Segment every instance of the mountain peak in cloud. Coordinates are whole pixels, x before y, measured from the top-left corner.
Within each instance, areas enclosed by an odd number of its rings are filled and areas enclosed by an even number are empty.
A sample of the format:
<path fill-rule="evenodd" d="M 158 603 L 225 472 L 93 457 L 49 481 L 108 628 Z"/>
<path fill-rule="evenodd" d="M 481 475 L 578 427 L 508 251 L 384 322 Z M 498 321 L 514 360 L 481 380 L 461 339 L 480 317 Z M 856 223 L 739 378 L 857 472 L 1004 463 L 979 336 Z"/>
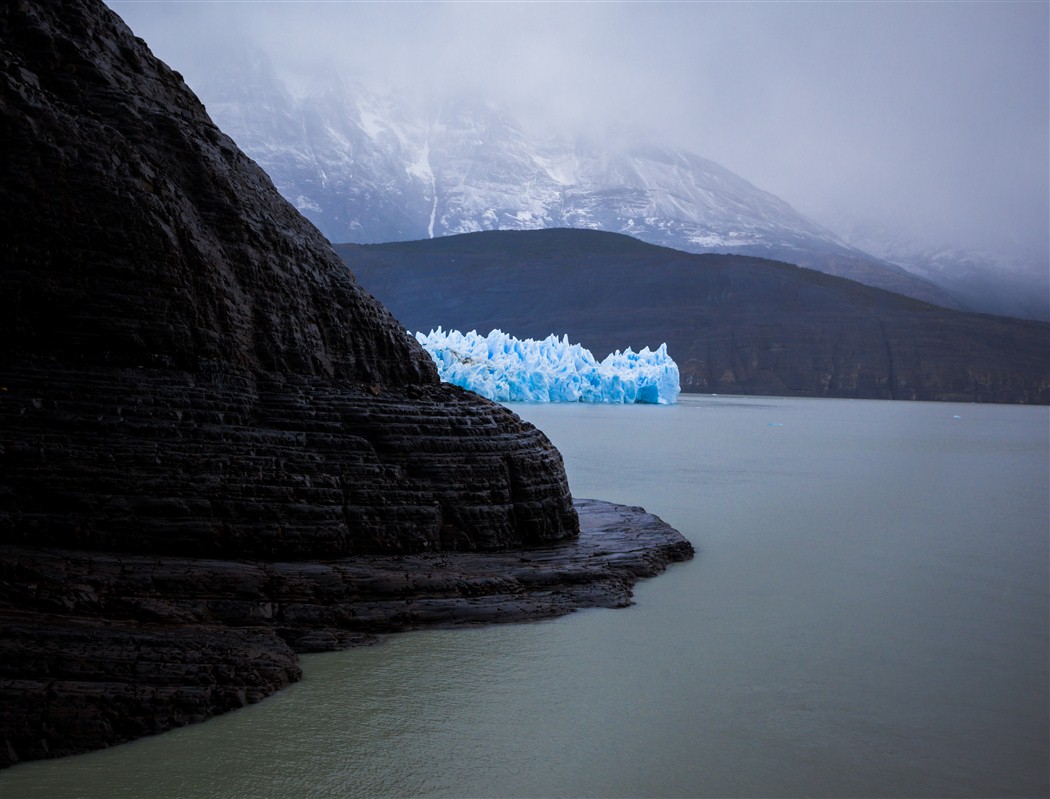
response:
<path fill-rule="evenodd" d="M 605 135 L 566 137 L 540 136 L 525 129 L 505 106 L 478 92 L 449 93 L 445 98 L 375 90 L 345 76 L 323 73 L 308 91 L 289 91 L 273 71 L 262 68 L 246 80 L 203 80 L 198 89 L 218 123 L 267 170 L 279 190 L 334 242 L 374 243 L 417 239 L 487 230 L 522 230 L 564 227 L 612 231 L 688 252 L 727 252 L 775 258 L 846 276 L 942 305 L 957 306 L 953 299 L 934 285 L 852 247 L 769 192 L 764 191 L 709 159 L 639 135 L 626 126 Z"/>

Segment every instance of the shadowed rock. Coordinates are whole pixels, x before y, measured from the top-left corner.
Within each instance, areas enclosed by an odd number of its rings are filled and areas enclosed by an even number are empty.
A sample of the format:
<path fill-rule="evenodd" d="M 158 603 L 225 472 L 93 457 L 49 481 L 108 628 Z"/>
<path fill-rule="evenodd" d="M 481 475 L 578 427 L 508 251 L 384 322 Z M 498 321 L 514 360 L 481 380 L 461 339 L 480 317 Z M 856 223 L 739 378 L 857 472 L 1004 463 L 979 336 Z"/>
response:
<path fill-rule="evenodd" d="M 78 752 L 187 724 L 256 700 L 300 677 L 295 654 L 374 643 L 378 634 L 422 628 L 523 621 L 555 617 L 584 607 L 627 607 L 635 581 L 661 573 L 669 563 L 692 558 L 693 548 L 675 529 L 641 509 L 592 500 L 577 500 L 582 530 L 578 540 L 540 548 L 493 552 L 380 555 L 317 561 L 237 561 L 8 546 L 0 548 L 5 603 L 0 653 L 0 721 L 8 740 L 4 763 Z"/>
<path fill-rule="evenodd" d="M 580 525 L 558 452 L 542 434 L 507 409 L 439 382 L 429 358 L 380 304 L 361 289 L 325 239 L 277 194 L 266 175 L 214 126 L 185 84 L 97 0 L 15 1 L 0 7 L 0 188 L 0 229 L 5 249 L 0 281 L 0 629 L 0 764 L 94 748 L 200 719 L 260 698 L 299 677 L 295 652 L 349 646 L 368 634 L 432 623 L 543 617 L 588 604 L 624 604 L 632 581 L 692 552 L 679 535 L 642 511 L 622 511 L 618 530 L 642 529 L 641 538 L 611 535 L 603 556 L 576 543 Z M 535 579 L 520 552 L 560 548 Z M 574 587 L 556 600 L 539 598 L 561 582 Z M 609 506 L 587 504 L 583 515 L 606 517 Z"/>
<path fill-rule="evenodd" d="M 179 77 L 154 58 L 111 13 L 92 3 L 12 4 L 3 8 L 4 202 L 1 210 L 6 247 L 0 307 L 3 340 L 0 418 L 5 428 L 5 488 L 0 497 L 0 522 L 9 540 L 188 554 L 332 556 L 364 551 L 485 548 L 553 541 L 575 534 L 576 525 L 559 456 L 543 436 L 499 406 L 476 401 L 439 384 L 431 361 L 382 306 L 360 288 L 324 238 L 276 193 L 266 176 L 215 127 Z"/>

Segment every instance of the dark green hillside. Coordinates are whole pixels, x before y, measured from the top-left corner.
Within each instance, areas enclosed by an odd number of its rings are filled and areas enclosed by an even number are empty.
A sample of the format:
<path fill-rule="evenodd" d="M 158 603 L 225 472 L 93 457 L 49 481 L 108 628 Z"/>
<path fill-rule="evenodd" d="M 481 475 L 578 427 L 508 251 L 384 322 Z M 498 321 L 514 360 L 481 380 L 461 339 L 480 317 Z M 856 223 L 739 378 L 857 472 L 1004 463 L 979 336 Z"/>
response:
<path fill-rule="evenodd" d="M 337 245 L 337 250 L 361 282 L 411 331 L 441 327 L 486 332 L 497 327 L 522 338 L 566 334 L 601 356 L 615 349 L 666 344 L 681 368 L 683 390 L 692 392 L 1026 403 L 1050 403 L 1050 324 L 953 311 L 840 278 L 778 262 L 743 256 L 687 254 L 609 232 L 558 230 L 484 232 L 422 241 L 376 245 Z"/>

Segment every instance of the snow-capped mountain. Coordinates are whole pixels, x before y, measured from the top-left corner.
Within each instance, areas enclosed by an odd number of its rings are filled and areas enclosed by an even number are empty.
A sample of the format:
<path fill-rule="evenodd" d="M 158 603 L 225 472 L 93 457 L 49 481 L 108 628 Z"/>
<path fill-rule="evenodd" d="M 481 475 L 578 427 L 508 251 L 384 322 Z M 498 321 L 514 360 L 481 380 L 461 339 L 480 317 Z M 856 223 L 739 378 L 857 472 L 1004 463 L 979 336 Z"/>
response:
<path fill-rule="evenodd" d="M 531 136 L 500 107 L 477 97 L 441 102 L 374 92 L 331 75 L 293 89 L 281 82 L 263 56 L 231 51 L 229 63 L 193 84 L 215 122 L 269 173 L 278 190 L 334 242 L 372 243 L 411 240 L 485 230 L 519 230 L 558 227 L 588 228 L 629 234 L 644 241 L 690 252 L 726 252 L 769 257 L 824 271 L 949 307 L 960 307 L 951 295 L 929 281 L 852 246 L 780 200 L 715 163 L 691 153 L 650 144 L 550 140 Z"/>
<path fill-rule="evenodd" d="M 891 263 L 905 264 L 910 271 L 947 289 L 966 306 L 995 314 L 1046 321 L 1050 319 L 1050 271 L 1045 263 L 1032 258 L 1022 258 L 946 245 L 935 245 L 917 240 L 905 232 L 882 225 L 876 225 L 843 216 L 835 224 L 845 242 Z"/>

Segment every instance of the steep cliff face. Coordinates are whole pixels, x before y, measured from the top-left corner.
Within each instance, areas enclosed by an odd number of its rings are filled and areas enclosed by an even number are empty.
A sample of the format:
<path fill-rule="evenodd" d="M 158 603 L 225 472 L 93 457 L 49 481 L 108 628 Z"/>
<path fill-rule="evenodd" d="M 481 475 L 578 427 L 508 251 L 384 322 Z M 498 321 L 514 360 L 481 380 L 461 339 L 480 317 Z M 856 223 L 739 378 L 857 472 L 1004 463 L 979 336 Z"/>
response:
<path fill-rule="evenodd" d="M 361 289 L 327 242 L 278 195 L 262 171 L 217 130 L 182 81 L 97 0 L 13 0 L 0 6 L 0 241 L 0 610 L 0 765 L 96 748 L 194 721 L 257 700 L 300 676 L 295 653 L 351 645 L 371 633 L 417 626 L 549 616 L 589 604 L 623 605 L 634 580 L 692 552 L 680 534 L 637 510 L 588 505 L 591 548 L 586 547 L 559 453 L 541 433 L 505 408 L 439 382 L 429 358 L 380 304 Z M 545 566 L 525 565 L 524 548 L 545 546 Z M 463 613 L 488 596 L 487 612 Z"/>
<path fill-rule="evenodd" d="M 114 16 L 74 4 L 9 4 L 3 9 L 4 39 L 5 243 L 12 255 L 5 264 L 2 330 L 7 358 L 26 356 L 104 366 L 198 368 L 207 363 L 222 364 L 223 370 L 289 372 L 343 380 L 406 383 L 433 381 L 428 366 L 377 302 L 359 290 L 346 270 L 335 268 L 328 243 L 273 191 L 268 178 L 213 125 L 179 76 L 154 59 Z"/>
<path fill-rule="evenodd" d="M 157 61 L 115 16 L 93 2 L 32 3 L 7 4 L 0 13 L 3 27 L 3 229 L 6 250 L 0 294 L 3 383 L 0 412 L 5 437 L 0 524 L 8 541 L 204 555 L 329 556 L 370 551 L 495 548 L 558 540 L 575 534 L 575 519 L 559 456 L 543 436 L 505 410 L 441 387 L 428 357 L 381 305 L 360 288 L 324 238 L 278 195 L 263 172 L 214 126 L 179 76 Z"/>

